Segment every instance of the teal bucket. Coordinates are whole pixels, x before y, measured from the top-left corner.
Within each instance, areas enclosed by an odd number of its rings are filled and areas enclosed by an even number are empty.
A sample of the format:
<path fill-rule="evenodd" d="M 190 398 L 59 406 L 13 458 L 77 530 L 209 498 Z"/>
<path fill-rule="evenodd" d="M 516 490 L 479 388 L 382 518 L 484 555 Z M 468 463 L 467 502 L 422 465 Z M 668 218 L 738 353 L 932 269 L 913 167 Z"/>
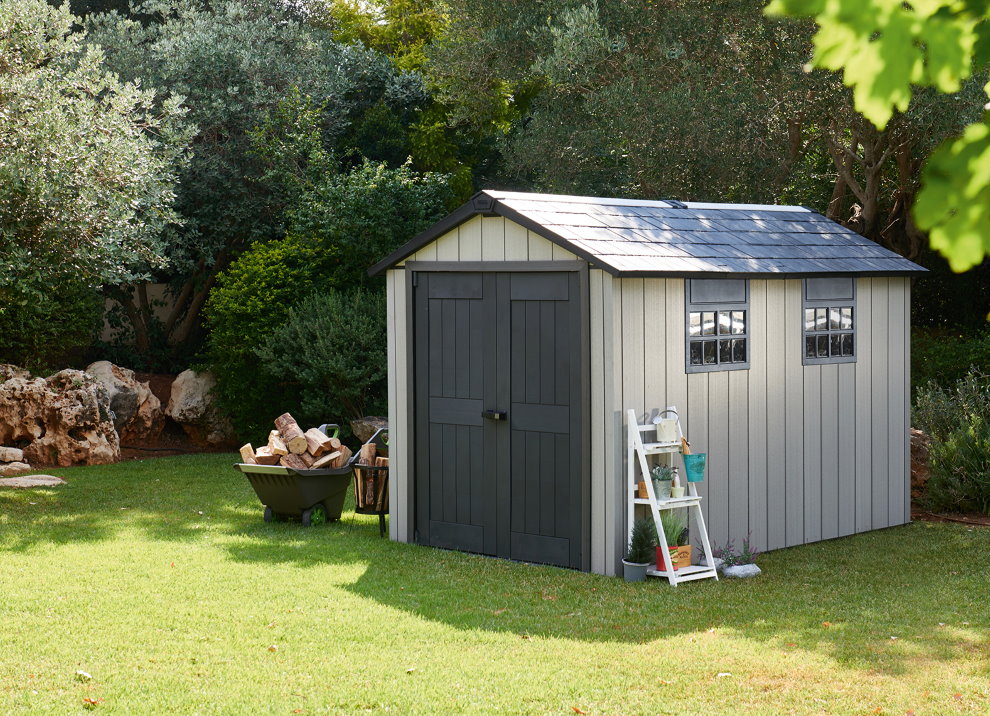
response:
<path fill-rule="evenodd" d="M 694 453 L 692 454 L 686 454 L 682 455 L 685 467 L 685 471 L 688 482 L 699 482 L 704 480 L 704 476 L 706 460 L 706 453 Z"/>

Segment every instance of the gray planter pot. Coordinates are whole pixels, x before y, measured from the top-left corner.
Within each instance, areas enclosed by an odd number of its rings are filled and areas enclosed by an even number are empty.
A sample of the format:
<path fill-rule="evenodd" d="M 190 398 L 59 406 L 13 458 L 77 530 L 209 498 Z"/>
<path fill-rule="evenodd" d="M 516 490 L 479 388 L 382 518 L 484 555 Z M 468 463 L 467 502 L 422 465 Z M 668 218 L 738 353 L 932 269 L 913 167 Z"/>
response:
<path fill-rule="evenodd" d="M 647 569 L 651 566 L 651 563 L 635 563 L 629 562 L 623 559 L 623 574 L 626 582 L 641 582 L 646 580 Z"/>

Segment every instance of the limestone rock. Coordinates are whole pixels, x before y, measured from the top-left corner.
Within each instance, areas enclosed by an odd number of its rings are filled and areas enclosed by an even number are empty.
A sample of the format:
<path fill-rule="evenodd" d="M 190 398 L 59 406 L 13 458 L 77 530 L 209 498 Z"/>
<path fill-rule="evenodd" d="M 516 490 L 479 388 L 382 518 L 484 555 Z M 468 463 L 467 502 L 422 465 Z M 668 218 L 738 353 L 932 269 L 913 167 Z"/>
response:
<path fill-rule="evenodd" d="M 5 463 L 20 462 L 24 459 L 22 450 L 12 447 L 0 447 L 0 463 Z"/>
<path fill-rule="evenodd" d="M 5 464 L 0 464 L 0 476 L 7 476 L 14 475 L 31 470 L 31 465 L 18 461 Z"/>
<path fill-rule="evenodd" d="M 743 564 L 745 565 L 723 566 L 721 572 L 723 578 L 748 578 L 757 576 L 763 572 L 756 564 Z"/>
<path fill-rule="evenodd" d="M 13 477 L 0 479 L 0 487 L 19 488 L 54 487 L 65 484 L 65 481 L 61 478 L 49 475 L 29 475 L 31 476 Z"/>
<path fill-rule="evenodd" d="M 195 444 L 210 446 L 231 446 L 235 440 L 233 428 L 228 419 L 220 413 L 212 398 L 211 392 L 217 383 L 212 373 L 187 370 L 179 374 L 172 385 L 170 399 L 164 413 L 179 424 Z"/>
<path fill-rule="evenodd" d="M 164 426 L 164 417 L 160 401 L 152 392 L 148 383 L 136 380 L 134 371 L 117 366 L 108 361 L 98 361 L 88 366 L 85 372 L 91 375 L 104 385 L 110 397 L 110 408 L 113 414 L 113 421 L 122 443 L 152 441 L 158 438 Z"/>
<path fill-rule="evenodd" d="M 0 385 L 0 444 L 23 446 L 23 459 L 33 464 L 68 466 L 80 464 L 105 464 L 119 461 L 119 440 L 110 418 L 109 395 L 102 385 L 86 373 L 76 370 L 64 370 L 46 379 L 32 378 L 26 372 L 7 366 L 0 377 L 9 376 Z"/>
<path fill-rule="evenodd" d="M 376 416 L 366 416 L 349 422 L 354 436 L 363 443 L 367 442 L 374 434 L 378 429 L 388 428 L 388 421 L 386 417 Z"/>
<path fill-rule="evenodd" d="M 14 378 L 20 378 L 30 380 L 32 376 L 30 372 L 26 370 L 10 364 L 0 364 L 0 383 L 1 383 Z"/>

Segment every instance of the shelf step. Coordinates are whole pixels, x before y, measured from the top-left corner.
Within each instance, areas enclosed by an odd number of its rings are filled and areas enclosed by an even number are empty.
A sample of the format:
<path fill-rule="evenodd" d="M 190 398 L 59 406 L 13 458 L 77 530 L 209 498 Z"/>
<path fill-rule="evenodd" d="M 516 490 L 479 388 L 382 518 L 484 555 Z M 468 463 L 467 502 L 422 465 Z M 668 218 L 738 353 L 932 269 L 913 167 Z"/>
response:
<path fill-rule="evenodd" d="M 645 454 L 649 455 L 658 454 L 675 453 L 680 452 L 681 448 L 680 443 L 663 443 L 655 442 L 653 443 L 644 443 L 643 445 Z"/>
<path fill-rule="evenodd" d="M 717 577 L 717 571 L 715 568 L 702 565 L 692 565 L 688 567 L 683 567 L 675 571 L 676 581 L 678 582 L 709 578 Z M 648 569 L 646 575 L 667 578 L 669 574 L 664 570 Z"/>
<path fill-rule="evenodd" d="M 659 498 L 656 502 L 659 509 L 669 509 L 681 507 L 688 507 L 700 503 L 703 498 L 700 496 L 688 496 L 681 498 L 673 498 L 665 500 Z M 639 498 L 637 497 L 632 499 L 635 504 L 641 504 L 646 505 L 650 504 L 649 498 Z"/>

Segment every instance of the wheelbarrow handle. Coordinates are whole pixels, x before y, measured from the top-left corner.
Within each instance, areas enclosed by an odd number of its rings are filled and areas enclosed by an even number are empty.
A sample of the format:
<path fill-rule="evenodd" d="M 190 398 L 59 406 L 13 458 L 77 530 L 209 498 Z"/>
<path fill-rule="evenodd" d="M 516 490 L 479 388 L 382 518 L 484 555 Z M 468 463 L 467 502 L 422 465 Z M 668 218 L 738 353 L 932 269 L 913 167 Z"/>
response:
<path fill-rule="evenodd" d="M 319 429 L 329 437 L 334 438 L 338 438 L 340 431 L 340 426 L 337 424 L 323 424 Z M 333 431 L 331 435 L 331 430 Z"/>

